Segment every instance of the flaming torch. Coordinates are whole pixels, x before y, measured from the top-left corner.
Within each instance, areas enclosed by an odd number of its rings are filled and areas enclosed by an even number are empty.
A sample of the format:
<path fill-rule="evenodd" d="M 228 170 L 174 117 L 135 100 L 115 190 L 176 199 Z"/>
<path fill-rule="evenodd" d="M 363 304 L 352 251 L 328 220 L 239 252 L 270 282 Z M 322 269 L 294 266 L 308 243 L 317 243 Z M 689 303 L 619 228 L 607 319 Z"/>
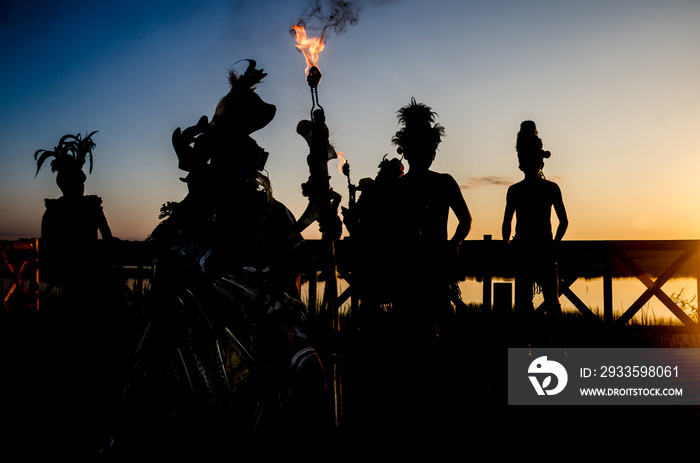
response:
<path fill-rule="evenodd" d="M 342 225 L 338 216 L 337 211 L 341 196 L 330 188 L 328 169 L 328 160 L 338 158 L 335 150 L 329 142 L 324 110 L 318 102 L 318 92 L 317 88 L 321 78 L 321 73 L 317 66 L 319 53 L 324 47 L 323 37 L 308 38 L 304 26 L 292 26 L 297 41 L 296 48 L 302 52 L 306 61 L 306 68 L 307 82 L 311 90 L 312 100 L 311 121 L 304 120 L 298 123 L 297 132 L 305 138 L 310 148 L 310 152 L 307 158 L 310 173 L 308 181 L 302 185 L 302 194 L 309 198 L 309 205 L 298 221 L 299 226 L 302 230 L 309 226 L 312 222 L 318 219 L 323 237 L 333 241 L 339 239 L 342 232 Z"/>
<path fill-rule="evenodd" d="M 293 28 L 297 42 L 296 46 L 302 53 L 306 60 L 306 66 L 305 73 L 307 76 L 307 82 L 310 88 L 312 100 L 311 120 L 319 120 L 323 121 L 325 119 L 323 109 L 318 100 L 318 88 L 322 75 L 318 67 L 319 53 L 324 49 L 325 45 L 323 37 L 307 37 L 305 28 L 296 24 Z"/>
<path fill-rule="evenodd" d="M 304 54 L 306 61 L 306 79 L 311 91 L 312 101 L 311 120 L 301 120 L 297 126 L 297 132 L 304 137 L 310 149 L 307 159 L 310 174 L 307 182 L 302 184 L 302 194 L 309 199 L 309 204 L 297 222 L 299 231 L 303 230 L 315 221 L 318 221 L 322 237 L 322 242 L 327 246 L 328 260 L 324 298 L 327 309 L 331 312 L 333 323 L 332 331 L 337 336 L 339 332 L 339 313 L 337 287 L 337 273 L 335 244 L 340 238 L 342 231 L 342 223 L 338 215 L 338 208 L 340 204 L 340 195 L 331 189 L 328 168 L 328 160 L 339 157 L 329 142 L 329 135 L 325 120 L 325 113 L 318 101 L 318 92 L 317 88 L 321 78 L 321 74 L 318 68 L 318 53 L 324 49 L 323 37 L 309 39 L 303 26 L 292 26 L 297 42 L 296 47 Z M 332 350 L 333 376 L 333 388 L 335 423 L 337 427 L 342 419 L 342 392 L 340 373 L 340 352 L 335 346 Z"/>

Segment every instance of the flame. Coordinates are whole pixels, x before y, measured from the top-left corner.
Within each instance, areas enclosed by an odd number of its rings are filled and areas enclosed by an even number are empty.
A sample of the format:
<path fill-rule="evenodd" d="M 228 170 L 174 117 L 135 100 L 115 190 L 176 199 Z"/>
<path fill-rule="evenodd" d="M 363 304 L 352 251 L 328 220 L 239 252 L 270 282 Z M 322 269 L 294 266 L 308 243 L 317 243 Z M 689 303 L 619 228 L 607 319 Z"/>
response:
<path fill-rule="evenodd" d="M 347 163 L 346 156 L 344 152 L 337 152 L 338 160 L 339 158 L 338 170 L 341 174 L 346 175 L 343 171 L 343 166 Z"/>
<path fill-rule="evenodd" d="M 318 67 L 318 54 L 324 49 L 325 45 L 323 41 L 323 37 L 317 37 L 307 38 L 305 28 L 301 26 L 295 25 L 291 27 L 295 31 L 295 35 L 297 42 L 296 47 L 303 53 L 306 60 L 307 65 L 305 70 L 305 74 L 308 74 L 310 69 L 314 66 Z"/>

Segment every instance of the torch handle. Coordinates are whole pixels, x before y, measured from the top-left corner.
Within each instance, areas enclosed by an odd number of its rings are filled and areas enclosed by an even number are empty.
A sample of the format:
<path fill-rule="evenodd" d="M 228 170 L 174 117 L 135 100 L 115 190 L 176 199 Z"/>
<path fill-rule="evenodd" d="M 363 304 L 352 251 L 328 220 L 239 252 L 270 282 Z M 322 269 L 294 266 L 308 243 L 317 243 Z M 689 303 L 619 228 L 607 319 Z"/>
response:
<path fill-rule="evenodd" d="M 312 100 L 311 119 L 312 121 L 323 122 L 325 121 L 324 111 L 319 102 L 317 88 L 322 76 L 320 71 L 317 66 L 312 66 L 309 71 L 307 77 L 307 82 L 310 88 Z"/>
<path fill-rule="evenodd" d="M 324 111 L 322 107 L 318 101 L 318 93 L 316 87 L 312 87 L 311 90 L 312 101 L 311 116 L 311 120 L 315 122 L 325 122 L 325 115 Z"/>

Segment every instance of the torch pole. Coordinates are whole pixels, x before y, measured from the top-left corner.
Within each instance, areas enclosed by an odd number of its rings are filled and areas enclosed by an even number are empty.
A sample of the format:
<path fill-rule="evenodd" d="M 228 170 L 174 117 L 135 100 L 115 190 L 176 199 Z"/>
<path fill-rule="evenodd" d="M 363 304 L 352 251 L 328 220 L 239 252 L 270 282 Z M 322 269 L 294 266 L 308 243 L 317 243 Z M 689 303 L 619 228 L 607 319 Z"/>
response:
<path fill-rule="evenodd" d="M 340 238 L 342 231 L 342 223 L 338 215 L 338 209 L 340 202 L 340 195 L 331 189 L 328 171 L 329 152 L 333 149 L 329 142 L 324 110 L 318 103 L 317 85 L 321 77 L 320 71 L 314 65 L 309 72 L 307 81 L 311 90 L 312 100 L 311 121 L 300 121 L 296 131 L 305 138 L 310 149 L 307 159 L 310 174 L 306 183 L 302 184 L 302 194 L 309 198 L 309 204 L 297 223 L 301 231 L 317 220 L 321 229 L 323 248 L 326 253 L 324 304 L 331 318 L 330 357 L 332 364 L 332 389 L 334 424 L 336 428 L 340 427 L 343 416 L 341 365 L 342 356 L 339 347 L 340 324 L 337 287 L 336 243 Z"/>

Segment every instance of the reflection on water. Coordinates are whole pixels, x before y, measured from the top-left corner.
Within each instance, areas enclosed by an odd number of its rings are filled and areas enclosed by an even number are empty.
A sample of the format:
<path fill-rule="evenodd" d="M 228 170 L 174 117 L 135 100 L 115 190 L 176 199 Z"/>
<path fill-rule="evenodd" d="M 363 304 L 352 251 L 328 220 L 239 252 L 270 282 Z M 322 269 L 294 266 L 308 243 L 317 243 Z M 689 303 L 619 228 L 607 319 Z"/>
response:
<path fill-rule="evenodd" d="M 616 319 L 637 300 L 647 288 L 642 282 L 635 278 L 614 278 L 613 283 L 613 311 Z M 671 278 L 661 289 L 680 306 L 686 305 L 688 315 L 691 308 L 697 310 L 698 304 L 697 290 L 698 286 L 696 278 Z M 571 285 L 570 289 L 595 313 L 602 315 L 603 309 L 603 277 L 590 279 L 579 279 Z M 679 321 L 659 299 L 653 296 L 632 319 L 631 323 L 641 323 L 652 324 Z M 475 280 L 468 280 L 460 284 L 463 300 L 467 303 L 481 303 L 483 299 L 483 284 Z M 560 298 L 563 311 L 577 311 L 573 304 L 564 296 Z M 534 300 L 537 306 L 542 302 L 542 296 L 537 294 Z M 499 282 L 513 282 L 513 279 L 494 279 L 494 283 Z"/>
<path fill-rule="evenodd" d="M 671 279 L 663 285 L 662 290 L 681 307 L 685 304 L 686 312 L 694 319 L 698 307 L 697 286 L 697 279 L 684 277 Z M 613 310 L 615 319 L 621 316 L 648 288 L 636 278 L 614 278 L 613 283 Z M 591 279 L 580 279 L 573 283 L 570 288 L 591 310 L 602 318 L 603 306 L 603 277 Z M 647 324 L 680 324 L 680 320 L 654 295 L 637 313 L 630 323 Z M 463 301 L 468 304 L 481 304 L 483 300 L 483 283 L 473 278 L 460 283 L 460 288 Z M 566 312 L 575 312 L 579 310 L 563 295 L 561 299 L 562 309 Z M 316 294 L 317 308 L 323 299 L 324 282 L 320 281 L 317 287 Z M 303 302 L 309 303 L 308 283 L 304 283 L 301 289 Z M 348 286 L 347 282 L 339 278 L 338 283 L 338 294 L 342 293 Z M 340 314 L 344 313 L 350 308 L 350 302 L 346 301 L 341 305 Z M 513 283 L 512 279 L 494 279 L 492 283 L 507 282 Z M 537 306 L 542 303 L 542 295 L 536 295 L 534 301 Z"/>
<path fill-rule="evenodd" d="M 663 285 L 662 290 L 681 307 L 685 304 L 686 312 L 694 319 L 698 305 L 697 288 L 697 279 L 684 277 L 671 279 Z M 647 289 L 645 285 L 636 278 L 614 278 L 613 283 L 613 310 L 615 319 L 621 316 Z M 603 306 L 603 278 L 584 279 L 582 278 L 573 283 L 570 288 L 591 310 L 602 318 Z M 637 312 L 630 323 L 649 324 L 675 324 L 680 322 L 660 300 L 654 296 Z M 483 300 L 483 283 L 473 278 L 460 283 L 460 288 L 463 301 L 468 304 L 481 304 Z M 562 309 L 566 312 L 575 312 L 579 310 L 563 295 L 561 299 Z M 317 286 L 316 293 L 316 302 L 317 308 L 323 299 L 324 282 L 320 281 Z M 306 304 L 310 301 L 308 290 L 308 283 L 304 282 L 301 288 L 302 298 Z M 347 282 L 339 278 L 338 283 L 338 293 L 341 294 L 348 286 Z M 345 313 L 350 307 L 350 303 L 347 299 L 341 306 L 340 313 Z M 507 282 L 513 283 L 512 279 L 494 279 L 492 283 Z M 536 295 L 534 301 L 537 306 L 542 303 L 542 295 Z"/>

